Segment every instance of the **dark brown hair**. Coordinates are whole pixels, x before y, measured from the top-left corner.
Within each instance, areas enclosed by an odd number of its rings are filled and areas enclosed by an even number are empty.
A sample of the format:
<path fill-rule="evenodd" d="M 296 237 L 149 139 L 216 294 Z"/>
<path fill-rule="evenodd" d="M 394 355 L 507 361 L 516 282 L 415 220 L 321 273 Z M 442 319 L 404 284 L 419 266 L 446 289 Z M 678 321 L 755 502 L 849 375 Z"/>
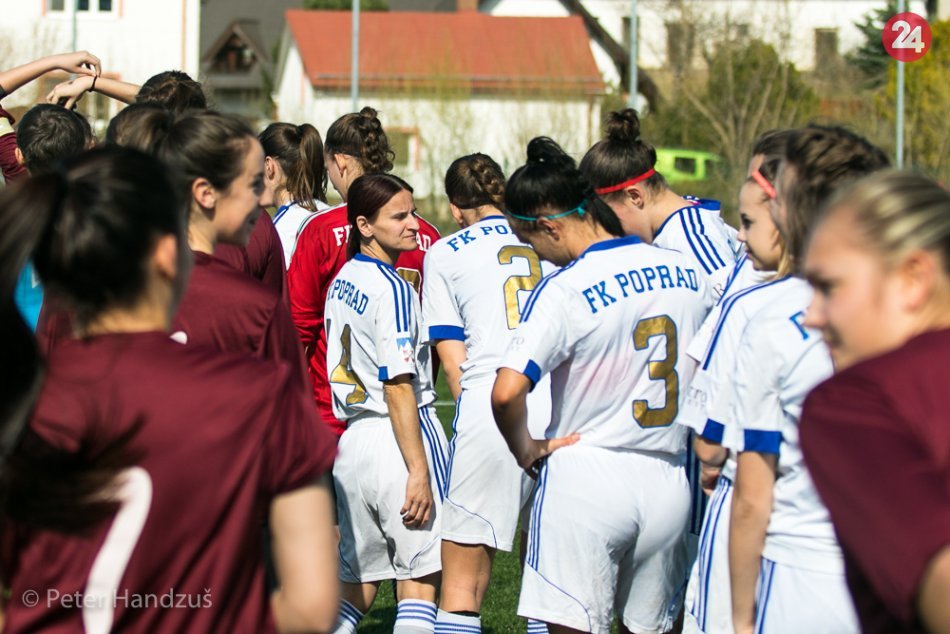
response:
<path fill-rule="evenodd" d="M 640 137 L 640 122 L 637 112 L 630 107 L 621 111 L 609 112 L 606 122 L 606 136 L 589 149 L 580 163 L 580 169 L 595 189 L 614 186 L 645 173 L 655 166 L 657 158 L 655 148 Z M 652 191 L 657 191 L 667 186 L 662 174 L 656 173 L 642 182 Z M 624 190 L 619 190 L 610 195 L 622 194 Z"/>
<path fill-rule="evenodd" d="M 174 235 L 182 246 L 185 240 L 185 216 L 171 179 L 158 159 L 133 150 L 112 147 L 94 149 L 66 162 L 63 168 L 12 184 L 0 196 L 0 291 L 4 300 L 0 306 L 0 332 L 3 339 L 4 363 L 0 365 L 0 517 L 40 528 L 76 533 L 105 518 L 115 507 L 103 493 L 134 456 L 123 456 L 127 436 L 92 454 L 84 437 L 78 451 L 67 452 L 52 446 L 29 429 L 28 423 L 42 384 L 43 366 L 34 336 L 15 307 L 13 296 L 17 276 L 29 258 L 48 292 L 67 305 L 82 323 L 110 308 L 134 305 L 146 287 L 148 258 L 159 236 Z"/>
<path fill-rule="evenodd" d="M 361 236 L 357 228 L 356 219 L 361 216 L 370 221 L 374 220 L 382 207 L 386 205 L 393 197 L 401 191 L 413 192 L 412 187 L 402 179 L 394 175 L 388 174 L 368 174 L 356 178 L 350 186 L 347 204 L 347 218 L 351 227 L 347 252 L 348 259 L 360 252 Z"/>
<path fill-rule="evenodd" d="M 388 139 L 379 120 L 377 111 L 370 107 L 365 107 L 358 113 L 346 114 L 335 121 L 328 129 L 325 144 L 325 153 L 330 154 L 343 154 L 351 156 L 358 160 L 365 174 L 386 173 L 393 169 L 394 152 L 390 147 Z"/>
<path fill-rule="evenodd" d="M 147 80 L 141 87 L 135 99 L 136 103 L 141 102 L 156 102 L 176 114 L 180 114 L 188 110 L 195 109 L 202 110 L 208 107 L 207 100 L 200 83 L 192 79 L 188 74 L 181 71 L 172 70 L 157 74 Z"/>
<path fill-rule="evenodd" d="M 16 137 L 17 143 L 23 155 L 25 167 L 34 176 L 54 169 L 59 161 L 78 155 L 86 149 L 86 133 L 76 114 L 58 105 L 40 104 L 31 108 L 23 116 L 17 128 Z"/>
<path fill-rule="evenodd" d="M 319 132 L 310 124 L 295 125 L 288 123 L 277 122 L 269 125 L 259 136 L 265 155 L 277 161 L 286 176 L 286 181 L 282 186 L 289 192 L 294 201 L 302 207 L 310 211 L 317 211 L 314 199 L 325 203 L 328 177 L 324 157 L 324 146 Z"/>
<path fill-rule="evenodd" d="M 783 175 L 779 180 L 778 193 L 785 207 L 785 218 L 783 230 L 786 246 L 797 270 L 800 266 L 807 235 L 823 205 L 837 190 L 870 173 L 888 167 L 889 161 L 885 153 L 864 138 L 842 127 L 813 124 L 792 133 L 786 144 L 782 166 Z"/>
<path fill-rule="evenodd" d="M 111 120 L 107 129 L 105 140 L 106 144 L 133 148 L 151 154 L 156 154 L 160 140 L 166 136 L 171 128 L 174 118 L 171 112 L 156 102 L 141 102 L 128 105 Z"/>
<path fill-rule="evenodd" d="M 445 178 L 445 191 L 450 203 L 461 209 L 471 209 L 490 204 L 500 210 L 504 208 L 505 177 L 500 166 L 489 156 L 479 152 L 456 159 L 448 168 Z"/>

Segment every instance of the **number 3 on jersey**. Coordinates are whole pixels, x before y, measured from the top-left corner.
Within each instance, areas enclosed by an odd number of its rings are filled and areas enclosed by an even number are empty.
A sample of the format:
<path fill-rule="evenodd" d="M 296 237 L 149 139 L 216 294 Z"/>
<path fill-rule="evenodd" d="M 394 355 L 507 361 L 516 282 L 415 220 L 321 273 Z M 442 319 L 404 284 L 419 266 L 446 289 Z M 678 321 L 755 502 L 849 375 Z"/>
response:
<path fill-rule="evenodd" d="M 350 324 L 344 326 L 340 340 L 342 348 L 342 354 L 339 362 L 330 375 L 330 382 L 345 385 L 353 385 L 354 389 L 346 398 L 346 405 L 354 405 L 364 403 L 368 396 L 364 385 L 352 369 L 351 358 L 351 333 Z M 326 328 L 329 332 L 330 325 L 328 320 Z"/>
<path fill-rule="evenodd" d="M 633 415 L 638 424 L 644 428 L 669 426 L 678 414 L 678 395 L 679 387 L 676 363 L 678 356 L 677 333 L 676 326 L 670 317 L 664 315 L 644 319 L 638 322 L 633 333 L 635 350 L 647 349 L 651 338 L 662 335 L 665 340 L 665 358 L 648 362 L 648 372 L 650 379 L 665 381 L 665 405 L 661 408 L 650 408 L 647 400 L 633 400 Z"/>
<path fill-rule="evenodd" d="M 540 261 L 536 252 L 528 246 L 510 245 L 502 248 L 498 253 L 498 260 L 501 265 L 511 265 L 515 258 L 522 258 L 527 261 L 530 272 L 526 275 L 513 275 L 507 278 L 504 284 L 504 295 L 506 307 L 507 325 L 509 330 L 515 330 L 520 323 L 521 313 L 518 295 L 518 291 L 532 291 L 542 278 L 542 271 Z"/>

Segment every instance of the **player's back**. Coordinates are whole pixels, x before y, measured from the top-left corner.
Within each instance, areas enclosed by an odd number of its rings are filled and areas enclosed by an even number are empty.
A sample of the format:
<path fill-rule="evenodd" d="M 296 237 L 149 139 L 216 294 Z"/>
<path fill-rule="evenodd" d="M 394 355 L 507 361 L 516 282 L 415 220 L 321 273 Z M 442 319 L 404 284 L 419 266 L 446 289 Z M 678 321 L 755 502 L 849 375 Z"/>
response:
<path fill-rule="evenodd" d="M 548 368 L 552 373 L 553 416 L 548 436 L 581 433 L 581 442 L 604 447 L 675 453 L 684 451 L 686 429 L 672 425 L 680 408 L 680 394 L 692 370 L 685 349 L 713 302 L 712 293 L 695 265 L 676 252 L 649 246 L 632 236 L 595 243 L 575 261 L 541 281 L 529 301 L 506 363 L 517 357 L 519 349 L 546 349 L 555 366 Z M 541 372 L 536 362 L 528 357 L 523 373 L 535 382 Z"/>
<path fill-rule="evenodd" d="M 420 407 L 434 402 L 428 346 L 419 346 L 418 325 L 419 299 L 411 285 L 396 273 L 393 266 L 357 253 L 340 271 L 332 281 L 326 302 L 326 329 L 328 340 L 326 368 L 333 397 L 333 414 L 340 420 L 350 421 L 364 414 L 388 417 L 388 407 L 383 394 L 383 381 L 405 374 L 412 374 L 417 403 Z"/>
<path fill-rule="evenodd" d="M 735 230 L 728 226 L 720 216 L 720 205 L 719 201 L 686 197 L 692 204 L 675 211 L 656 231 L 653 242 L 655 246 L 677 250 L 692 260 L 698 271 L 705 276 L 717 297 L 721 296 L 726 283 L 733 270 L 739 248 L 735 239 Z"/>
<path fill-rule="evenodd" d="M 491 385 L 502 358 L 520 321 L 520 316 L 531 292 L 546 274 L 555 270 L 551 264 L 541 261 L 532 248 L 517 239 L 504 216 L 495 215 L 487 217 L 439 241 L 430 249 L 425 261 L 426 278 L 423 296 L 423 340 L 453 339 L 465 342 L 467 359 L 462 363 L 461 387 L 468 388 L 478 385 Z"/>
<path fill-rule="evenodd" d="M 15 600 L 8 607 L 6 631 L 82 630 L 84 618 L 102 626 L 100 631 L 273 631 L 265 585 L 260 529 L 272 497 L 310 484 L 333 464 L 333 441 L 315 418 L 305 392 L 288 366 L 176 343 L 162 332 L 105 335 L 61 342 L 51 354 L 48 372 L 31 426 L 50 443 L 68 450 L 100 451 L 130 433 L 125 452 L 134 466 L 125 473 L 121 510 L 114 519 L 94 528 L 89 536 L 77 537 L 50 532 L 22 530 L 12 577 L 21 594 L 28 589 L 43 589 L 42 601 L 32 607 Z M 70 609 L 66 595 L 80 596 L 82 610 Z M 47 589 L 63 599 L 47 603 Z"/>

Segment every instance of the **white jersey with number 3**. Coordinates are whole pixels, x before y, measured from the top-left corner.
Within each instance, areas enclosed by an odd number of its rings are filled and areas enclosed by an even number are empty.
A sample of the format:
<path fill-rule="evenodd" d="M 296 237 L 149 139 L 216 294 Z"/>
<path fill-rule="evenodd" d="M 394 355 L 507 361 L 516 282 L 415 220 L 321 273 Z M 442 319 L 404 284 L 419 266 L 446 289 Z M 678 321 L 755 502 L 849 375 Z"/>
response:
<path fill-rule="evenodd" d="M 673 424 L 681 404 L 682 392 L 691 377 L 692 363 L 686 356 L 687 346 L 714 302 L 712 292 L 696 265 L 679 253 L 644 244 L 632 236 L 595 243 L 573 262 L 543 280 L 534 291 L 523 314 L 521 324 L 501 365 L 526 375 L 534 383 L 550 372 L 553 414 L 546 437 L 558 437 L 578 432 L 582 443 L 607 448 L 621 448 L 677 454 L 685 450 L 686 428 Z"/>
<path fill-rule="evenodd" d="M 542 263 L 532 248 L 517 239 L 504 216 L 490 216 L 434 243 L 426 255 L 424 267 L 425 275 L 422 305 L 423 325 L 421 337 L 423 341 L 452 340 L 464 341 L 466 348 L 466 359 L 461 365 L 461 387 L 468 389 L 481 385 L 491 385 L 502 358 L 520 321 L 520 316 L 531 292 L 544 276 L 555 269 L 547 262 Z"/>
<path fill-rule="evenodd" d="M 430 355 L 428 346 L 420 346 L 418 329 L 419 299 L 411 285 L 400 277 L 392 266 L 361 254 L 356 254 L 341 270 L 330 285 L 326 301 L 327 368 L 331 386 L 334 415 L 341 420 L 349 420 L 362 414 L 388 415 L 388 407 L 384 398 L 382 382 L 406 374 L 412 374 L 418 407 L 429 405 L 436 399 L 431 382 Z"/>

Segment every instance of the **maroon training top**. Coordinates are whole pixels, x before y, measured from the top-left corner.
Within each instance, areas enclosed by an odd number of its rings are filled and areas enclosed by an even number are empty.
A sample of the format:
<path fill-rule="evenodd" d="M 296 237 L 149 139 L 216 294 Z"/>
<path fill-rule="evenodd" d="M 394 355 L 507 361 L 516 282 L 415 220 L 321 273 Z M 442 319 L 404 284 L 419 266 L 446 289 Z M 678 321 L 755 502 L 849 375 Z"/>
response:
<path fill-rule="evenodd" d="M 165 632 L 268 632 L 274 629 L 265 587 L 261 527 L 273 497 L 311 484 L 330 469 L 335 452 L 335 438 L 315 419 L 311 398 L 289 366 L 174 342 L 163 332 L 106 335 L 62 342 L 53 350 L 32 425 L 50 443 L 73 451 L 83 442 L 94 452 L 141 423 L 127 450 L 138 459 L 127 482 L 133 485 L 115 518 L 94 529 L 88 537 L 70 537 L 48 531 L 17 531 L 17 560 L 9 567 L 12 593 L 6 607 L 6 632 L 79 632 L 85 624 L 96 631 Z"/>
<path fill-rule="evenodd" d="M 261 283 L 240 272 L 216 257 L 195 251 L 194 263 L 187 289 L 174 318 L 172 328 L 173 338 L 189 344 L 208 345 L 224 351 L 248 353 L 266 359 L 291 361 L 303 382 L 309 385 L 303 351 L 287 306 L 280 298 Z"/>
<path fill-rule="evenodd" d="M 271 218 L 266 212 L 262 212 L 251 233 L 246 248 L 222 243 L 217 245 L 214 252 L 215 256 L 227 262 L 239 270 L 245 271 L 284 299 L 285 303 L 289 306 L 287 275 L 283 257 L 283 250 L 279 236 Z"/>
<path fill-rule="evenodd" d="M 844 370 L 816 388 L 805 401 L 800 427 L 805 460 L 819 493 L 828 508 L 846 556 L 848 580 L 864 632 L 887 634 L 924 631 L 916 617 L 916 600 L 922 576 L 931 558 L 950 542 L 950 407 L 946 396 L 950 385 L 950 329 L 921 334 L 899 349 Z"/>

